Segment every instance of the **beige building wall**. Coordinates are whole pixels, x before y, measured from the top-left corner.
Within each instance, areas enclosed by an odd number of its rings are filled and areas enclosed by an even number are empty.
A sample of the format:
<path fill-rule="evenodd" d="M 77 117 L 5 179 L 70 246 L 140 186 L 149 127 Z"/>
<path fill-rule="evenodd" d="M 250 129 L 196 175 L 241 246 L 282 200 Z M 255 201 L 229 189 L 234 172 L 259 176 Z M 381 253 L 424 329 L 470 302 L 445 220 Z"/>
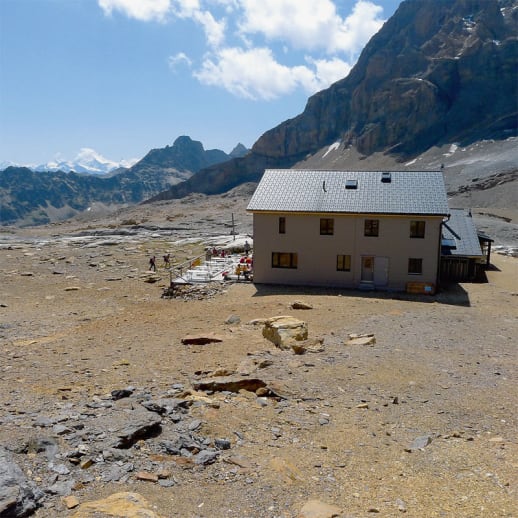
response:
<path fill-rule="evenodd" d="M 344 215 L 286 214 L 254 213 L 254 283 L 264 283 L 356 287 L 362 282 L 362 257 L 374 257 L 373 281 L 378 288 L 404 290 L 407 282 L 436 282 L 440 235 L 441 217 L 429 217 Z M 272 252 L 297 253 L 297 269 L 272 268 Z M 425 238 L 410 238 L 410 220 L 426 221 Z M 379 237 L 364 237 L 364 219 L 379 219 Z M 320 218 L 332 218 L 334 222 L 334 235 L 320 235 Z M 408 258 L 422 259 L 422 273 L 418 275 L 408 275 Z M 337 254 L 351 256 L 351 271 L 337 271 Z M 285 217 L 287 231 L 283 234 L 279 233 L 279 216 Z"/>

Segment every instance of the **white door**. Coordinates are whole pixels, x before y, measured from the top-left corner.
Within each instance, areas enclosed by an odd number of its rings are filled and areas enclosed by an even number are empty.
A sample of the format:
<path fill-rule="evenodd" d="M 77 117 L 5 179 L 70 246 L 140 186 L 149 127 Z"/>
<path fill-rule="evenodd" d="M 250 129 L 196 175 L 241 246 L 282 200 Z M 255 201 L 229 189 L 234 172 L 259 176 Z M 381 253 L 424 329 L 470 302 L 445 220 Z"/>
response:
<path fill-rule="evenodd" d="M 374 284 L 377 286 L 386 286 L 388 283 L 388 278 L 389 262 L 388 257 L 374 257 Z"/>

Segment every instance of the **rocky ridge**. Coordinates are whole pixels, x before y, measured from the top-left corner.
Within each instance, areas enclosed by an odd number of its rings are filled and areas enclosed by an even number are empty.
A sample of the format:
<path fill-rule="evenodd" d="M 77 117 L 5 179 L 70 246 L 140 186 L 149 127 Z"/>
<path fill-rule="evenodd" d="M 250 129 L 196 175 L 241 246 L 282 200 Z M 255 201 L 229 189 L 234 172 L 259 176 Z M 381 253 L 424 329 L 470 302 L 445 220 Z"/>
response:
<path fill-rule="evenodd" d="M 10 167 L 0 172 L 0 225 L 37 225 L 66 219 L 85 211 L 102 214 L 113 211 L 115 207 L 138 203 L 166 189 L 170 186 L 185 180 L 204 167 L 228 160 L 232 157 L 219 150 L 204 150 L 202 142 L 194 141 L 185 135 L 176 139 L 173 145 L 150 151 L 144 158 L 128 169 L 118 169 L 107 176 L 45 171 L 35 172 L 30 169 L 21 167 Z M 232 156 L 240 156 L 248 150 L 242 146 L 236 146 Z"/>

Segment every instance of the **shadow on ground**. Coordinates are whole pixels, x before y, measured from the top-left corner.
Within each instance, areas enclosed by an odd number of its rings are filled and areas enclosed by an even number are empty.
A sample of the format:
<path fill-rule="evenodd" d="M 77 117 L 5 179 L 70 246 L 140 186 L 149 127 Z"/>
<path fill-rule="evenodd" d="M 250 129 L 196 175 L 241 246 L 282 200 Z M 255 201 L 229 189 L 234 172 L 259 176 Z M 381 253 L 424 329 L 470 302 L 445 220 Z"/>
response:
<path fill-rule="evenodd" d="M 285 285 L 261 284 L 255 284 L 256 293 L 252 297 L 277 296 L 285 295 L 298 296 L 337 296 L 368 299 L 394 300 L 413 301 L 423 303 L 431 303 L 436 302 L 442 304 L 469 307 L 470 305 L 469 296 L 465 289 L 459 284 L 454 282 L 444 284 L 436 295 L 429 295 L 409 294 L 404 292 L 388 291 L 365 291 L 341 288 L 323 287 L 316 287 Z"/>

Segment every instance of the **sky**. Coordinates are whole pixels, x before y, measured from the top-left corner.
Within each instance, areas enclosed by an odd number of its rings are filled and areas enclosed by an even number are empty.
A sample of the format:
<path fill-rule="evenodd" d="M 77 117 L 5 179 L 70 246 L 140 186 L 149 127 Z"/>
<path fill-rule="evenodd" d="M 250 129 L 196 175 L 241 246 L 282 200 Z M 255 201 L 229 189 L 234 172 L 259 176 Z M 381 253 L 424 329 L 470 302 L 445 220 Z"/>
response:
<path fill-rule="evenodd" d="M 58 159 L 72 160 L 84 148 L 94 149 L 103 156 L 116 161 L 141 158 L 151 149 L 171 145 L 178 136 L 185 135 L 202 142 L 206 150 L 217 148 L 229 153 L 239 141 L 249 148 L 266 131 L 303 111 L 308 97 L 347 75 L 368 40 L 396 10 L 401 0 L 0 0 L 0 160 L 23 164 L 39 164 Z"/>

